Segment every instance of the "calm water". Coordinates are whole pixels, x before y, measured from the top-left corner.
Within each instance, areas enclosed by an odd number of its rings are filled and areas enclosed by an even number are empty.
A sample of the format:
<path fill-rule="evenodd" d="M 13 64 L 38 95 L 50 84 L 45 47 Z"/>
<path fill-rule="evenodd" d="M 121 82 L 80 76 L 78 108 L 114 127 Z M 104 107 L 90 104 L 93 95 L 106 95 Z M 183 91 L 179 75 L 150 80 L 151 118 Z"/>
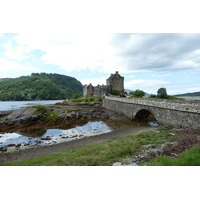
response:
<path fill-rule="evenodd" d="M 189 97 L 184 99 L 188 100 L 200 100 L 200 98 L 191 98 L 190 99 Z"/>
<path fill-rule="evenodd" d="M 90 122 L 86 124 L 83 126 L 76 126 L 75 128 L 63 130 L 61 129 L 52 129 L 44 130 L 44 132 L 39 136 L 30 137 L 30 132 L 29 134 L 17 132 L 10 133 L 0 134 L 0 147 L 4 146 L 8 146 L 8 151 L 12 150 L 16 150 L 16 144 L 20 146 L 17 149 L 21 149 L 28 148 L 36 146 L 41 146 L 64 142 L 74 140 L 92 136 L 99 135 L 110 132 L 111 130 L 104 122 L 100 121 L 95 121 L 97 122 Z"/>
<path fill-rule="evenodd" d="M 64 100 L 46 100 L 42 101 L 0 101 L 0 111 L 14 110 L 24 107 L 26 107 L 34 105 L 43 105 L 54 104 L 58 102 L 62 102 Z"/>

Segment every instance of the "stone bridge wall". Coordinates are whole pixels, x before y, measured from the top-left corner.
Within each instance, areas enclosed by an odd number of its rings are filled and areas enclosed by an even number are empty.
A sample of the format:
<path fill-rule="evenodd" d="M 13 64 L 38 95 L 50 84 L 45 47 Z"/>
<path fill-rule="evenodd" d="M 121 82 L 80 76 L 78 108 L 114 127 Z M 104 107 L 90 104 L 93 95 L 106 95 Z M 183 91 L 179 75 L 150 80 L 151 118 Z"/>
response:
<path fill-rule="evenodd" d="M 160 124 L 172 125 L 176 127 L 177 127 L 200 128 L 200 101 L 196 101 L 186 100 L 182 101 L 176 100 L 152 99 L 148 98 L 149 99 L 141 98 L 130 98 L 108 97 L 106 96 L 103 100 L 103 105 L 106 109 L 115 111 L 119 113 L 123 113 L 124 114 L 131 120 L 135 119 L 136 114 L 142 109 L 150 111 L 155 117 Z"/>

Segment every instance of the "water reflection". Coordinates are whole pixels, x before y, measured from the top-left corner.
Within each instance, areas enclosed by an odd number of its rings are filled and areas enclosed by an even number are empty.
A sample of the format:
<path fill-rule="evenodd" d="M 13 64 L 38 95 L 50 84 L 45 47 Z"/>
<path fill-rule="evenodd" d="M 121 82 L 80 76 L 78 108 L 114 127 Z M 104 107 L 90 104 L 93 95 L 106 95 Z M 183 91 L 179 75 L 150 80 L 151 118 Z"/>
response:
<path fill-rule="evenodd" d="M 43 130 L 37 130 L 33 136 L 33 132 L 20 132 L 10 133 L 0 134 L 0 147 L 7 146 L 8 150 L 13 149 L 11 150 L 27 148 L 36 146 L 49 145 L 62 142 L 69 141 L 82 138 L 87 137 L 98 135 L 110 132 L 111 130 L 104 122 L 100 121 L 96 122 L 90 122 L 86 124 L 83 126 L 78 126 L 74 128 L 65 130 L 59 129 L 48 129 L 46 132 L 43 128 Z"/>
<path fill-rule="evenodd" d="M 44 129 L 38 129 L 34 130 L 30 130 L 24 131 L 19 131 L 18 133 L 24 136 L 33 137 L 39 137 L 43 136 L 46 132 L 48 130 Z"/>

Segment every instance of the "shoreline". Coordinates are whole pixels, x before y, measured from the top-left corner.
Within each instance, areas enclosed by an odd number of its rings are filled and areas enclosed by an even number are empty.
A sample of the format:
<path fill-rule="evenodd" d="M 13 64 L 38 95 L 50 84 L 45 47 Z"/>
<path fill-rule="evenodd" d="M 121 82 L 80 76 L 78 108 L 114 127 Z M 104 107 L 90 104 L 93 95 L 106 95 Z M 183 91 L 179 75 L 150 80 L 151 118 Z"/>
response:
<path fill-rule="evenodd" d="M 0 163 L 8 163 L 13 161 L 17 161 L 26 160 L 31 158 L 40 156 L 57 152 L 81 147 L 99 143 L 103 142 L 110 139 L 124 137 L 130 135 L 134 135 L 147 131 L 154 130 L 157 128 L 146 126 L 138 126 L 140 127 L 135 127 L 121 128 L 111 131 L 111 132 L 96 136 L 88 137 L 85 138 L 62 143 L 39 147 L 27 149 L 23 150 L 0 154 Z"/>

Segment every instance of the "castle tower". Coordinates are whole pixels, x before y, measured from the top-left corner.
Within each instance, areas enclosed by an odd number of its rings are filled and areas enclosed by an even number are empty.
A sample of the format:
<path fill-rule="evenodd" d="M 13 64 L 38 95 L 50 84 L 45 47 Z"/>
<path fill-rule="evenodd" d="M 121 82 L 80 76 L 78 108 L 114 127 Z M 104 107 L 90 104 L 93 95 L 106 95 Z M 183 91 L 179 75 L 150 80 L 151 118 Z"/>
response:
<path fill-rule="evenodd" d="M 112 87 L 112 91 L 114 89 L 121 91 L 124 91 L 124 77 L 120 76 L 118 72 L 117 70 L 115 74 L 111 74 L 111 75 L 106 81 L 106 85 L 108 85 Z"/>
<path fill-rule="evenodd" d="M 94 93 L 94 88 L 91 83 L 88 85 L 84 85 L 83 91 L 83 95 L 86 96 L 92 96 Z"/>
<path fill-rule="evenodd" d="M 99 85 L 94 87 L 91 83 L 88 85 L 84 85 L 83 91 L 83 95 L 86 96 L 93 96 L 93 95 L 97 97 L 101 97 L 102 98 L 104 94 L 112 92 L 113 89 L 121 91 L 124 91 L 124 77 L 120 76 L 117 70 L 116 73 L 111 75 L 106 81 L 106 85 Z"/>

